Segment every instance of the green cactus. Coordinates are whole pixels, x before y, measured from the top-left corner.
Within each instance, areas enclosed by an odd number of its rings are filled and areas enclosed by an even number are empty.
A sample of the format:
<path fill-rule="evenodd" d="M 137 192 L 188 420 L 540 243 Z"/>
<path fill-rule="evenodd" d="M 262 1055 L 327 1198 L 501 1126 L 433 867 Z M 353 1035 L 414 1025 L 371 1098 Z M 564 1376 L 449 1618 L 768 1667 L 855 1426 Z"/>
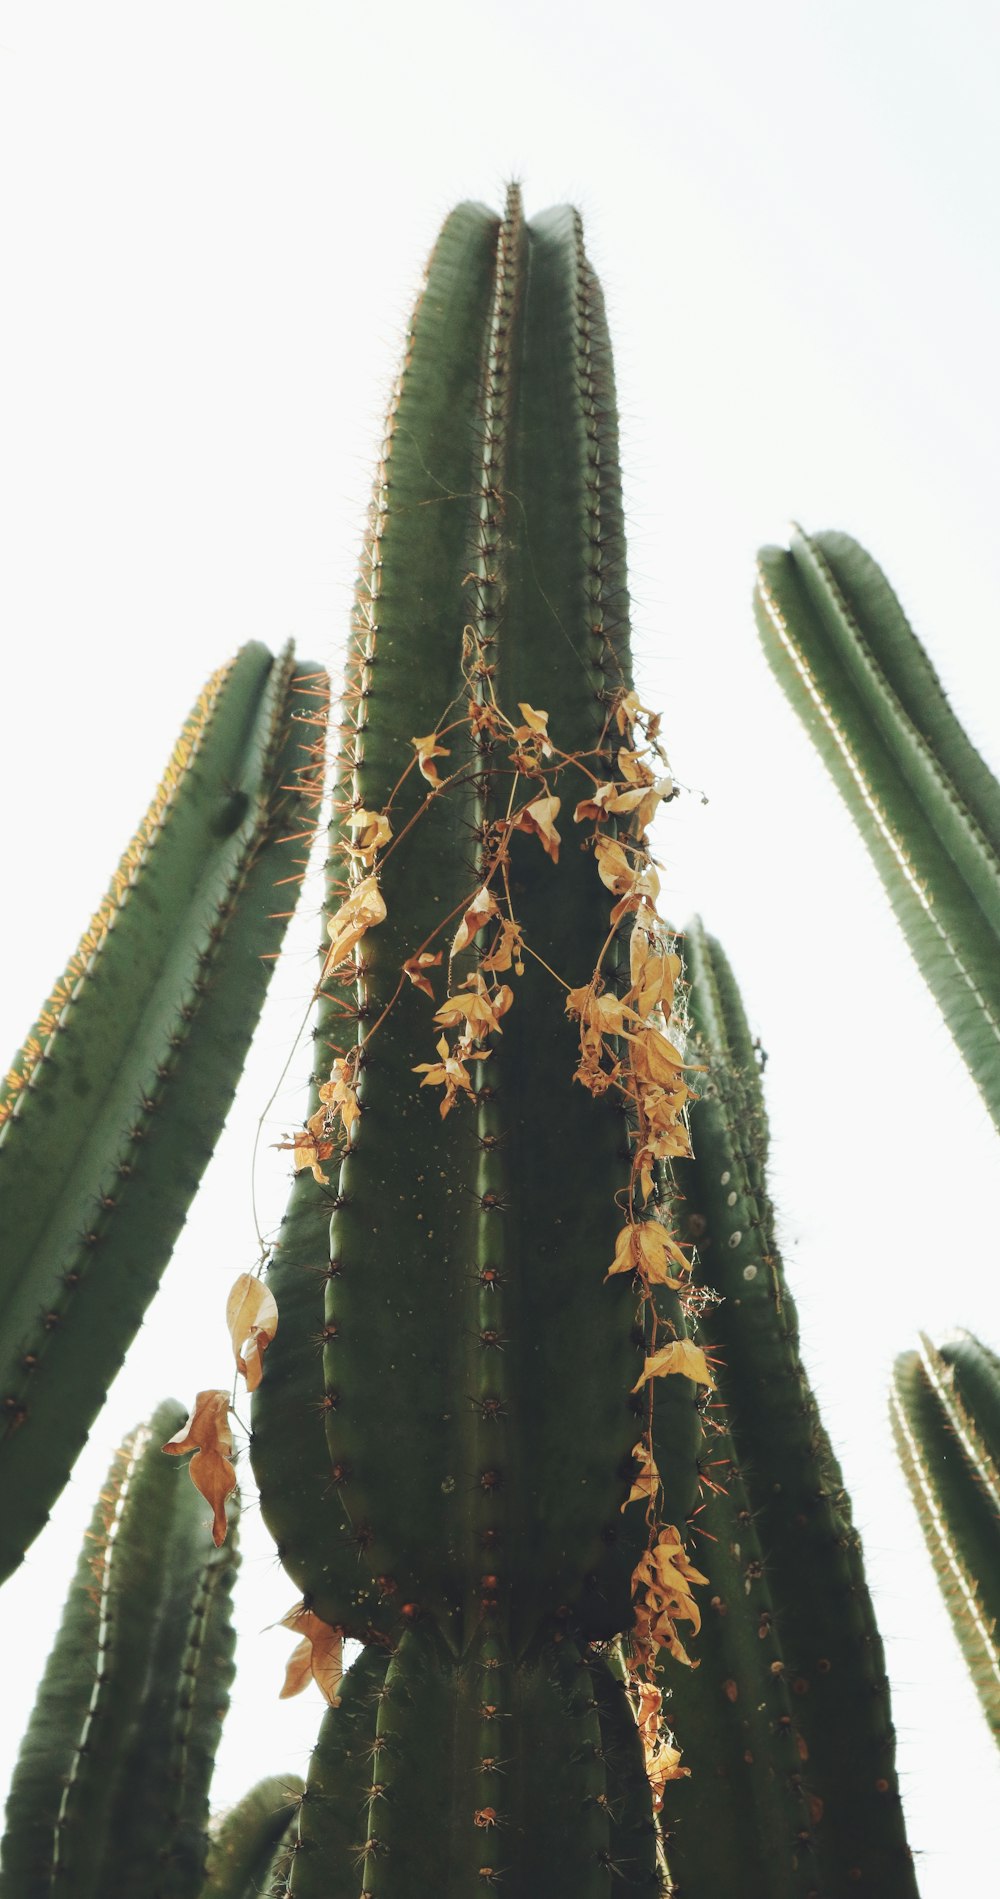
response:
<path fill-rule="evenodd" d="M 322 767 L 313 721 L 325 702 L 326 675 L 296 668 L 290 650 L 275 661 L 261 645 L 251 645 L 209 681 L 181 735 L 153 803 L 118 866 L 111 887 L 0 1090 L 0 1214 L 5 1235 L 0 1291 L 0 1579 L 11 1573 L 46 1520 L 159 1281 L 229 1108 L 258 1017 L 315 821 Z"/>
<path fill-rule="evenodd" d="M 231 1810 L 213 1821 L 209 1842 L 207 1871 L 198 1899 L 259 1899 L 287 1838 L 290 1842 L 302 1802 L 303 1784 L 299 1776 L 271 1777 L 258 1783 Z"/>
<path fill-rule="evenodd" d="M 692 1776 L 667 1789 L 668 1855 L 678 1894 L 700 1896 L 724 1887 L 737 1858 L 746 1899 L 847 1891 L 854 1880 L 884 1896 L 917 1892 L 901 1816 L 884 1660 L 846 1493 L 799 1356 L 797 1316 L 782 1268 L 766 1177 L 768 1130 L 756 1054 L 737 987 L 721 947 L 695 921 L 683 938 L 693 1030 L 692 1051 L 705 1070 L 691 1116 L 693 1160 L 676 1165 L 676 1186 L 706 1282 L 718 1296 L 700 1320 L 716 1369 L 722 1424 L 703 1471 L 711 1484 L 698 1517 L 697 1561 L 708 1577 L 698 1649 L 700 1671 L 672 1680 L 671 1714 Z"/>
<path fill-rule="evenodd" d="M 896 1443 L 938 1579 L 967 1665 L 994 1737 L 1000 1742 L 1000 1644 L 997 1633 L 1000 1610 L 1000 1360 L 969 1333 L 956 1333 L 937 1349 L 923 1336 L 918 1350 L 899 1356 L 895 1365 L 890 1407 Z"/>
<path fill-rule="evenodd" d="M 0 1856 L 1 1899 L 46 1899 L 57 1890 L 75 1899 L 195 1899 L 200 1892 L 207 1844 L 208 1788 L 232 1675 L 234 1640 L 229 1601 L 237 1565 L 234 1512 L 230 1538 L 220 1549 L 214 1542 L 204 1503 L 181 1468 L 161 1455 L 161 1445 L 184 1421 L 181 1408 L 167 1401 L 118 1450 L 95 1509 L 15 1772 Z"/>
<path fill-rule="evenodd" d="M 630 1623 L 631 1574 L 649 1539 L 644 1499 L 624 1507 L 649 1407 L 641 1355 L 684 1331 L 677 1290 L 662 1284 L 640 1301 L 628 1270 L 606 1279 L 632 1205 L 633 1146 L 620 1090 L 573 1087 L 581 1029 L 565 1012 L 565 986 L 587 988 L 609 933 L 610 890 L 571 815 L 602 783 L 611 793 L 624 737 L 613 716 L 630 689 L 615 411 L 604 312 L 573 212 L 555 211 L 526 227 L 515 191 L 503 219 L 464 205 L 447 222 L 429 267 L 390 416 L 352 642 L 331 868 L 334 944 L 344 938 L 343 904 L 377 880 L 385 920 L 371 922 L 353 966 L 324 972 L 317 1078 L 355 1089 L 361 1113 L 341 1154 L 314 1094 L 304 1150 L 329 1184 L 301 1171 L 268 1276 L 282 1316 L 254 1402 L 252 1455 L 265 1518 L 311 1610 L 355 1636 L 394 1644 L 385 1691 L 405 1705 L 418 1678 L 442 1731 L 515 1763 L 489 1790 L 458 1772 L 428 1781 L 426 1763 L 387 1808 L 395 1891 L 423 1891 L 429 1862 L 440 1862 L 443 1892 L 484 1865 L 513 1883 L 562 1879 L 563 1821 L 525 1829 L 529 1741 L 554 1789 L 569 1772 L 558 1738 L 570 1666 L 583 1669 L 588 1640 L 612 1640 Z M 481 988 L 501 1006 L 501 975 L 478 965 L 471 940 L 435 978 L 433 1002 L 401 973 L 416 954 L 448 953 L 463 915 L 486 885 L 524 932 L 524 965 L 483 1064 L 452 1105 L 431 1092 L 440 1005 Z M 599 1801 L 580 1837 L 571 1880 L 582 1894 L 609 1889 L 614 1821 Z M 624 1800 L 642 1805 L 646 1837 L 639 1883 L 656 1880 L 652 1810 L 634 1718 Z M 507 822 L 544 795 L 561 797 L 562 852 L 556 868 L 539 838 Z M 678 1377 L 689 1443 L 674 1488 L 682 1511 L 696 1487 L 694 1386 Z M 629 990 L 628 942 L 639 898 L 611 934 L 608 994 Z M 347 849 L 364 850 L 368 816 L 389 813 L 393 836 L 346 881 Z M 362 1834 L 363 1884 L 382 1892 L 386 1873 Z M 476 1731 L 482 1701 L 502 1707 L 497 1741 Z M 353 1860 L 322 1857 L 328 1879 L 353 1877 Z M 479 940 L 488 962 L 504 923 L 492 916 Z M 543 709 L 558 756 L 525 724 Z M 437 734 L 444 753 L 424 747 L 418 772 L 412 740 Z M 305 1854 L 291 1868 L 289 1891 L 307 1878 Z M 474 1815 L 495 1806 L 497 1826 L 479 1829 Z"/>
<path fill-rule="evenodd" d="M 673 943 L 636 904 L 621 916 L 602 984 L 584 993 L 610 924 L 590 849 L 569 849 L 568 811 L 623 780 L 628 744 L 609 717 L 628 689 L 612 390 L 599 304 L 572 214 L 552 213 L 525 228 L 515 192 L 503 221 L 464 206 L 445 225 L 411 330 L 379 475 L 348 674 L 330 889 L 333 944 L 357 951 L 343 969 L 323 966 L 317 1085 L 302 1141 L 301 1169 L 268 1274 L 282 1317 L 254 1403 L 252 1454 L 265 1517 L 310 1610 L 368 1643 L 378 1712 L 330 1710 L 299 1822 L 301 1845 L 277 1890 L 306 1897 L 322 1884 L 393 1896 L 474 1891 L 477 1877 L 527 1891 L 611 1892 L 621 1863 L 639 1888 L 663 1878 L 634 1720 L 607 1755 L 630 1768 L 614 1788 L 596 1772 L 605 1754 L 599 1731 L 625 1704 L 613 1664 L 587 1648 L 629 1628 L 635 1566 L 666 1525 L 684 1526 L 696 1493 L 700 1439 L 696 1353 L 659 1381 L 651 1420 L 641 1358 L 685 1343 L 684 1291 L 625 1269 L 604 1283 L 626 1219 L 665 1235 L 651 1208 L 668 1190 L 660 1148 L 643 1189 L 636 1154 L 645 1128 L 615 1091 L 570 1087 L 580 1039 L 553 1001 L 551 971 L 564 977 L 585 1033 L 595 997 L 605 997 L 605 1049 L 642 1036 L 635 939 L 668 962 Z M 711 1774 L 696 1795 L 671 1784 L 666 1802 L 679 1890 L 700 1899 L 755 1854 L 757 1893 L 810 1892 L 820 1863 L 829 1891 L 858 1868 L 888 1896 L 916 1890 L 900 1821 L 882 1657 L 845 1498 L 796 1354 L 794 1314 L 772 1255 L 754 1311 L 738 1424 L 748 1443 L 729 1458 L 735 1491 L 765 1454 L 809 1519 L 772 1510 L 764 1545 L 783 1540 L 781 1579 L 764 1575 L 727 1624 L 745 1679 L 718 1723 L 700 1710 L 712 1668 L 664 1672 L 680 1742 L 687 1708 Z M 445 949 L 478 887 L 495 885 L 529 952 L 483 1071 L 446 1119 L 414 1082 L 432 1054 L 432 1005 L 400 973 L 419 951 Z M 508 729 L 462 716 L 493 697 L 507 710 L 546 710 L 552 739 L 597 772 L 561 762 L 563 852 L 555 875 L 533 836 L 507 835 L 503 819 L 527 794 L 510 775 Z M 642 1496 L 624 1507 L 637 1438 L 664 1479 L 660 1521 L 650 1525 Z M 759 1765 L 732 1780 L 733 1807 L 716 1820 L 718 1759 L 746 1751 L 748 1702 Z M 796 1785 L 804 1740 L 791 1671 L 815 1678 L 814 1764 Z M 585 1670 L 591 1738 L 558 1739 Z M 366 1782 L 357 1734 L 378 1754 L 366 1831 L 356 1818 Z M 763 1194 L 762 1153 L 739 1154 L 741 1192 Z M 450 995 L 477 976 L 470 942 L 448 966 Z M 767 1427 L 742 1416 L 743 1391 L 768 1384 Z M 506 1769 L 475 1784 L 474 1760 L 496 1757 L 495 1720 Z M 720 1350 L 730 1331 L 726 1305 L 701 1322 Z M 489 969 L 499 922 L 483 917 L 480 972 Z M 781 1633 L 758 1639 L 771 1594 L 781 1603 Z M 448 776 L 445 790 L 412 769 L 414 734 L 421 759 Z M 707 1509 L 758 1512 L 755 1489 Z M 727 1042 L 713 1050 L 713 1076 L 733 1057 Z M 338 1102 L 353 1122 L 345 1139 L 335 1127 Z M 649 1630 L 640 1593 L 636 1638 Z"/>
<path fill-rule="evenodd" d="M 324 1721 L 303 1794 L 256 1793 L 219 1830 L 203 1899 L 242 1899 L 263 1881 L 275 1899 L 463 1899 L 478 1892 L 611 1899 L 621 1885 L 706 1899 L 739 1886 L 749 1899 L 834 1899 L 857 1883 L 885 1899 L 911 1899 L 915 1886 L 899 1818 L 881 1654 L 844 1491 L 798 1359 L 794 1313 L 767 1228 L 766 1133 L 739 1003 L 718 952 L 693 930 L 695 1020 L 708 1072 L 693 1117 L 706 1158 L 690 1162 L 674 939 L 658 919 L 645 829 L 669 786 L 653 720 L 632 692 L 613 377 L 602 301 L 571 210 L 524 222 L 516 189 L 502 216 L 464 204 L 445 223 L 411 328 L 383 448 L 348 659 L 316 1023 L 317 1062 L 288 1211 L 267 1269 L 280 1316 L 253 1399 L 251 1454 L 265 1517 L 309 1615 L 364 1643 Z M 20 1776 L 13 1818 L 48 1873 L 77 1784 L 93 1772 L 88 1748 L 64 1802 Z M 725 1296 L 713 1306 L 670 1223 L 678 1198 Z M 93 1033 L 79 1059 L 86 1084 L 117 1104 L 117 1066 Z M 77 1850 L 96 1866 L 114 1788 L 105 1773 Z M 688 1786 L 658 1722 L 656 1664 L 693 1772 Z M 243 981 L 221 959 L 206 1002 L 249 1015 Z M 162 894 L 181 958 L 200 929 L 177 896 Z M 111 1199 L 95 1146 L 73 1159 L 72 1179 Z M 687 1527 L 701 1481 L 717 1557 Z M 29 1513 L 37 1474 L 27 1455 L 12 1481 Z M 162 997 L 147 1035 L 163 1057 L 170 1033 Z M 51 1721 L 47 1788 L 67 1776 Z M 219 1062 L 206 1034 L 201 1075 Z"/>
<path fill-rule="evenodd" d="M 1000 787 L 951 711 L 930 661 L 914 635 L 884 575 L 863 549 L 846 535 L 828 532 L 812 538 L 796 530 L 789 551 L 767 547 L 759 554 L 755 609 L 765 652 L 784 690 L 816 744 L 871 854 L 911 949 L 994 1121 L 1000 1124 Z"/>

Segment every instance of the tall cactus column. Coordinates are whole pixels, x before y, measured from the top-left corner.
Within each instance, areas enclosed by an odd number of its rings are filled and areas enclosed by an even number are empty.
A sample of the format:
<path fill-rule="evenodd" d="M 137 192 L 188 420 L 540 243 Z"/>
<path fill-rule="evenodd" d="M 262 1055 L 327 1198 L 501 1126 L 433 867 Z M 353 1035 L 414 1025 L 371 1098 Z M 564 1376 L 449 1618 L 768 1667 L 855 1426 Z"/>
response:
<path fill-rule="evenodd" d="M 255 1402 L 253 1455 L 265 1515 L 311 1608 L 352 1633 L 399 1645 L 386 1685 L 426 1673 L 462 1726 L 472 1656 L 489 1637 L 491 1689 L 474 1700 L 504 1709 L 499 1748 L 518 1758 L 521 1706 L 530 1704 L 540 1772 L 563 1773 L 562 1714 L 547 1699 L 555 1640 L 610 1639 L 629 1624 L 632 1571 L 649 1538 L 645 1498 L 626 1503 L 649 1401 L 639 1385 L 656 1326 L 661 1344 L 683 1330 L 675 1287 L 659 1272 L 657 1316 L 619 1242 L 627 1222 L 655 1222 L 655 1187 L 634 1191 L 638 1128 L 621 1081 L 625 1029 L 671 1067 L 673 1139 L 682 1140 L 680 1058 L 661 1033 L 668 975 L 641 833 L 664 787 L 631 685 L 613 385 L 602 305 L 574 212 L 557 210 L 526 226 L 515 190 L 502 221 L 478 206 L 460 206 L 441 233 L 411 328 L 380 467 L 347 674 L 317 1087 L 297 1158 L 304 1163 L 269 1277 L 282 1317 Z M 436 1802 L 399 1793 L 393 1809 L 438 1830 L 496 1806 L 495 1848 L 476 1865 L 523 1865 L 504 1817 L 506 1779 L 492 1802 L 463 1787 L 458 1767 Z M 365 1890 L 408 1895 L 420 1855 L 414 1838 L 386 1884 L 376 1847 L 366 1849 Z M 597 1848 L 575 1867 L 576 1892 L 605 1893 L 612 1877 Z M 465 1892 L 469 1858 L 463 1847 L 441 1891 Z M 650 1184 L 667 1136 L 648 1135 Z"/>
<path fill-rule="evenodd" d="M 676 1169 L 686 1220 L 719 1303 L 708 1306 L 700 1325 L 717 1373 L 720 1431 L 705 1447 L 706 1504 L 698 1515 L 698 1563 L 707 1573 L 697 1674 L 674 1680 L 671 1711 L 691 1774 L 667 1793 L 668 1859 L 679 1899 L 708 1899 L 740 1865 L 744 1899 L 824 1899 L 855 1890 L 888 1899 L 913 1899 L 916 1890 L 894 1766 L 895 1741 L 884 1658 L 847 1493 L 800 1356 L 796 1308 L 783 1271 L 766 1175 L 768 1127 L 756 1056 L 741 999 L 723 951 L 696 920 L 684 935 L 695 1046 L 705 1072 L 691 1117 L 694 1158 Z"/>

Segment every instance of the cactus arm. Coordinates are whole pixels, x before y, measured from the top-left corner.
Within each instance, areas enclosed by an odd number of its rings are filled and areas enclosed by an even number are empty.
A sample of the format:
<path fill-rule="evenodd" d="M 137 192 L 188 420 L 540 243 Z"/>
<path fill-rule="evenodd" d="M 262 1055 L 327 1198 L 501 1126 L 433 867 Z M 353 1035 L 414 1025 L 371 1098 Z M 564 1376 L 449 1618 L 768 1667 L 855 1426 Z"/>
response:
<path fill-rule="evenodd" d="M 1000 1643 L 996 1637 L 1000 1610 L 1000 1472 L 989 1440 L 995 1430 L 1000 1383 L 994 1358 L 977 1341 L 965 1338 L 937 1350 L 924 1338 L 918 1351 L 902 1355 L 895 1363 L 890 1409 L 897 1448 L 936 1573 L 960 1645 L 994 1738 L 1000 1743 Z M 981 1403 L 987 1429 L 981 1429 L 976 1400 Z"/>
<path fill-rule="evenodd" d="M 179 1406 L 167 1402 L 127 1440 L 112 1467 L 93 1520 L 11 1785 L 0 1887 L 4 1899 L 39 1899 L 64 1885 L 78 1899 L 89 1899 L 112 1888 L 125 1899 L 155 1890 L 160 1899 L 196 1899 L 204 1865 L 208 1783 L 233 1669 L 229 1598 L 237 1560 L 235 1537 L 216 1551 L 202 1500 L 175 1465 L 161 1457 L 160 1444 L 184 1418 Z"/>
<path fill-rule="evenodd" d="M 248 647 L 205 696 L 204 716 L 191 724 L 161 794 L 126 854 L 108 898 L 67 972 L 33 1042 L 43 1050 L 11 1095 L 0 1133 L 0 1196 L 5 1234 L 0 1375 L 0 1461 L 5 1507 L 0 1528 L 0 1576 L 10 1573 L 45 1520 L 155 1289 L 228 1110 L 284 928 L 289 898 L 275 886 L 300 871 L 317 800 L 316 761 L 306 750 L 322 675 L 298 676 L 289 653 L 274 662 L 262 647 Z"/>
<path fill-rule="evenodd" d="M 790 700 L 811 734 L 864 839 L 914 955 L 995 1122 L 1000 1123 L 1000 789 L 962 730 L 884 577 L 862 548 L 842 534 L 810 538 L 796 531 L 790 553 L 768 547 L 759 556 L 755 609 L 765 652 Z"/>
<path fill-rule="evenodd" d="M 282 1841 L 291 1830 L 300 1810 L 304 1784 L 297 1775 L 266 1778 L 251 1789 L 233 1808 L 212 1825 L 206 1876 L 198 1899 L 255 1899 L 268 1890 L 266 1880 Z"/>
<path fill-rule="evenodd" d="M 707 1314 L 704 1329 L 720 1362 L 719 1388 L 764 1562 L 764 1575 L 745 1563 L 739 1596 L 726 1595 L 729 1617 L 745 1615 L 754 1638 L 788 1677 L 793 1696 L 791 1726 L 777 1719 L 770 1754 L 776 1781 L 797 1774 L 812 1811 L 800 1845 L 801 1863 L 824 1869 L 834 1888 L 859 1871 L 888 1895 L 916 1891 L 903 1831 L 893 1761 L 894 1741 L 882 1650 L 863 1573 L 860 1545 L 844 1503 L 842 1484 L 799 1356 L 797 1318 L 781 1265 L 764 1173 L 768 1131 L 753 1047 L 735 984 L 719 946 L 696 923 L 685 935 L 693 1021 L 707 1071 L 700 1100 L 691 1112 L 695 1162 L 677 1165 L 707 1277 L 723 1300 Z M 676 1681 L 671 1714 L 688 1764 L 699 1766 L 698 1677 Z M 744 1533 L 735 1510 L 719 1539 L 741 1547 Z M 716 1594 L 710 1545 L 697 1553 Z M 772 1599 L 769 1617 L 760 1616 L 763 1583 Z M 686 1840 L 696 1858 L 700 1838 L 692 1828 Z"/>

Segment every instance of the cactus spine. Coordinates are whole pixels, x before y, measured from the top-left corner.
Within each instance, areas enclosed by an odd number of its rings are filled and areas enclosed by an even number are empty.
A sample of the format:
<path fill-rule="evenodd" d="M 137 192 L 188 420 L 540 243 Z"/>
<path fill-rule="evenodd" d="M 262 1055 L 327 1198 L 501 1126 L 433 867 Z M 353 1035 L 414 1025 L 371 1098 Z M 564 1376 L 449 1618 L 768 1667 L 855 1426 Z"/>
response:
<path fill-rule="evenodd" d="M 1000 1118 L 1000 787 L 953 714 L 927 656 L 910 628 L 885 577 L 863 549 L 846 535 L 828 532 L 811 538 L 796 530 L 789 551 L 767 547 L 759 554 L 755 609 L 765 652 L 785 692 L 814 740 L 868 848 L 912 951 L 996 1125 Z"/>
<path fill-rule="evenodd" d="M 13 1779 L 0 1862 L 1 1899 L 47 1899 L 56 1892 L 87 1899 L 114 1892 L 116 1899 L 195 1899 L 200 1891 L 207 1843 L 208 1787 L 228 1696 L 235 1639 L 228 1606 L 238 1558 L 234 1533 L 221 1549 L 214 1545 L 203 1502 L 176 1464 L 161 1457 L 161 1443 L 183 1421 L 182 1409 L 168 1401 L 126 1440 L 114 1460 L 91 1523 Z"/>
<path fill-rule="evenodd" d="M 0 1579 L 10 1573 L 45 1522 L 159 1281 L 229 1108 L 294 898 L 322 788 L 322 751 L 316 747 L 316 720 L 326 700 L 326 676 L 253 644 L 210 680 L 182 734 L 153 803 L 121 861 L 109 891 L 0 1091 L 0 1209 L 5 1239 L 0 1291 L 0 1478 L 6 1506 L 0 1516 Z"/>
<path fill-rule="evenodd" d="M 1000 1610 L 1000 1360 L 970 1334 L 958 1333 L 936 1348 L 922 1336 L 919 1350 L 901 1355 L 896 1361 L 890 1407 L 896 1443 L 944 1598 L 985 1714 L 995 1738 L 1000 1742 L 1000 1644 L 997 1633 Z"/>
<path fill-rule="evenodd" d="M 917 1893 L 900 1808 L 884 1660 L 848 1499 L 799 1356 L 797 1318 L 780 1259 L 766 1177 L 768 1130 L 756 1055 L 738 990 L 722 949 L 696 921 L 684 935 L 695 1055 L 705 1067 L 691 1117 L 694 1158 L 675 1167 L 682 1214 L 698 1246 L 704 1278 L 720 1297 L 699 1321 L 716 1368 L 722 1429 L 706 1450 L 707 1491 L 696 1559 L 707 1575 L 697 1675 L 672 1680 L 671 1714 L 692 1775 L 667 1789 L 668 1858 L 678 1894 L 697 1899 L 722 1888 L 738 1860 L 745 1899 L 847 1892 L 855 1881 L 891 1899 Z"/>

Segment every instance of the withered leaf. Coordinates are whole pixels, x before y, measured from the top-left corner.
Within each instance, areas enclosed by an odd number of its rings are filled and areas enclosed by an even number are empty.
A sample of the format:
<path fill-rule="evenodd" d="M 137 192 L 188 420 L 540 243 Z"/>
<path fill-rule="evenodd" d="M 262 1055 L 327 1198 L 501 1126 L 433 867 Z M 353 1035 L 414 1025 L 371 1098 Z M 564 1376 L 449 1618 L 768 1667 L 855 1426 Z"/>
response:
<path fill-rule="evenodd" d="M 703 1351 L 690 1340 L 680 1338 L 646 1357 L 643 1374 L 632 1389 L 635 1393 L 651 1378 L 674 1374 L 682 1374 L 697 1382 L 714 1389 L 714 1380 Z"/>
<path fill-rule="evenodd" d="M 326 1117 L 333 1112 L 339 1115 L 346 1137 L 350 1138 L 351 1131 L 361 1112 L 357 1091 L 357 1049 L 347 1055 L 333 1058 L 329 1079 L 319 1087 L 318 1094 L 324 1108 L 309 1120 L 308 1127 L 318 1138 L 325 1130 Z"/>
<path fill-rule="evenodd" d="M 535 709 L 528 702 L 518 702 L 518 707 L 529 730 L 546 738 L 548 737 L 547 724 L 549 715 L 547 711 Z M 521 736 L 517 732 L 514 736 Z"/>
<path fill-rule="evenodd" d="M 512 965 L 518 976 L 523 975 L 524 969 L 521 926 L 511 917 L 502 917 L 490 953 L 482 958 L 480 969 L 493 972 L 509 969 Z"/>
<path fill-rule="evenodd" d="M 310 1681 L 315 1681 L 330 1706 L 340 1705 L 337 1691 L 343 1675 L 343 1632 L 340 1627 L 327 1624 L 300 1603 L 283 1617 L 281 1625 L 299 1634 L 302 1638 L 288 1660 L 285 1679 L 279 1698 L 290 1698 L 302 1692 Z"/>
<path fill-rule="evenodd" d="M 192 1413 L 186 1424 L 162 1448 L 167 1454 L 182 1455 L 190 1451 L 195 1451 L 188 1468 L 191 1481 L 213 1509 L 213 1539 L 217 1547 L 224 1542 L 227 1532 L 225 1501 L 237 1487 L 236 1475 L 231 1461 L 233 1442 L 229 1420 L 230 1400 L 227 1391 L 210 1390 L 198 1392 Z"/>
<path fill-rule="evenodd" d="M 439 787 L 441 782 L 433 760 L 437 757 L 450 755 L 449 750 L 438 743 L 439 736 L 436 732 L 422 737 L 414 737 L 411 741 L 417 753 L 419 770 L 426 781 L 435 787 Z"/>
<path fill-rule="evenodd" d="M 297 1134 L 293 1144 L 293 1161 L 296 1172 L 310 1168 L 316 1181 L 320 1184 L 329 1184 L 329 1176 L 323 1171 L 320 1163 L 330 1158 L 334 1151 L 334 1142 L 327 1140 L 319 1139 L 311 1128 Z"/>
<path fill-rule="evenodd" d="M 627 1498 L 621 1506 L 623 1512 L 631 1502 L 645 1498 L 649 1501 L 654 1500 L 660 1487 L 660 1476 L 650 1446 L 645 1440 L 640 1440 L 633 1448 L 633 1455 L 639 1466 L 633 1478 L 632 1486 Z"/>
<path fill-rule="evenodd" d="M 475 894 L 464 914 L 451 946 L 451 956 L 455 956 L 468 946 L 489 918 L 499 913 L 495 895 L 485 884 Z"/>
<path fill-rule="evenodd" d="M 392 839 L 391 822 L 386 814 L 360 809 L 353 812 L 351 818 L 351 828 L 355 835 L 353 842 L 349 848 L 350 855 L 363 864 L 371 866 L 379 850 Z"/>
<path fill-rule="evenodd" d="M 634 1066 L 638 1074 L 655 1084 L 669 1086 L 680 1079 L 678 1072 L 685 1067 L 683 1056 L 652 1023 L 646 1022 L 641 1035 L 636 1037 L 634 1043 Z"/>
<path fill-rule="evenodd" d="M 444 952 L 434 952 L 424 951 L 411 956 L 402 965 L 404 972 L 413 986 L 424 992 L 433 1000 L 434 990 L 427 976 L 422 972 L 431 967 L 441 966 Z"/>
<path fill-rule="evenodd" d="M 561 799 L 556 796 L 543 796 L 533 800 L 523 808 L 513 823 L 513 828 L 537 835 L 543 847 L 554 863 L 558 862 L 561 839 L 555 827 L 555 819 L 561 807 Z"/>
<path fill-rule="evenodd" d="M 682 1283 L 675 1275 L 679 1271 L 686 1274 L 691 1268 L 680 1247 L 655 1219 L 626 1225 L 617 1235 L 614 1260 L 605 1278 L 624 1272 L 636 1273 L 649 1283 L 664 1284 L 677 1289 Z M 672 1265 L 674 1269 L 673 1276 L 667 1268 Z"/>
<path fill-rule="evenodd" d="M 387 914 L 385 903 L 374 876 L 370 875 L 356 885 L 344 903 L 327 924 L 327 932 L 331 940 L 325 963 L 325 971 L 329 971 L 343 963 L 360 941 L 368 929 L 382 922 Z"/>
<path fill-rule="evenodd" d="M 471 977 L 467 978 L 455 994 L 446 998 L 434 1014 L 434 1021 L 444 1028 L 455 1028 L 464 1018 L 467 1034 L 476 1043 L 491 1033 L 500 1033 L 500 1017 L 507 1012 L 513 1001 L 513 992 L 509 985 L 503 984 L 494 991 L 490 991 L 481 975 L 477 972 Z"/>
<path fill-rule="evenodd" d="M 470 1074 L 464 1063 L 473 1060 L 481 1061 L 488 1058 L 490 1051 L 475 1049 L 467 1040 L 458 1040 L 453 1051 L 443 1034 L 437 1042 L 437 1051 L 441 1059 L 437 1064 L 423 1063 L 415 1066 L 414 1071 L 424 1076 L 421 1086 L 443 1086 L 446 1091 L 438 1109 L 442 1118 L 447 1116 L 462 1091 L 472 1098 L 475 1092 Z"/>
<path fill-rule="evenodd" d="M 263 1354 L 277 1331 L 278 1312 L 274 1295 L 257 1276 L 245 1273 L 237 1278 L 227 1298 L 226 1319 L 239 1372 L 245 1376 L 248 1391 L 253 1392 L 261 1383 Z"/>

